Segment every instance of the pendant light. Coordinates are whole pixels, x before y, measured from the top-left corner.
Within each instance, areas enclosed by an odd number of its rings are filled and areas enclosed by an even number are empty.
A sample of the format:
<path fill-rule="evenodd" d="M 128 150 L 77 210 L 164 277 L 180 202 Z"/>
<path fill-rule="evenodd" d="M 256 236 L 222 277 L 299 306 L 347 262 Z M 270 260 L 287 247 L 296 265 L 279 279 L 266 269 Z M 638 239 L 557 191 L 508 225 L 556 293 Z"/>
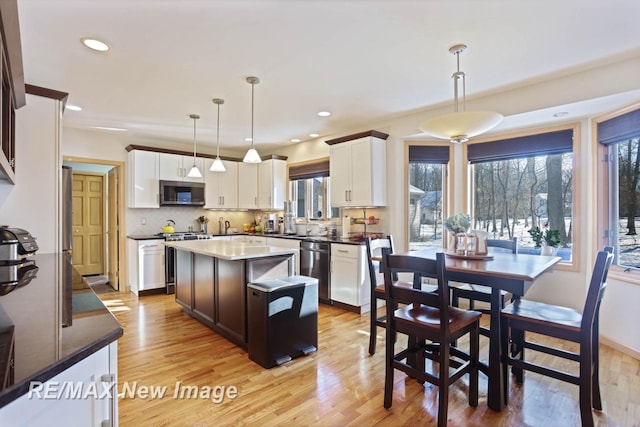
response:
<path fill-rule="evenodd" d="M 215 172 L 225 172 L 226 169 L 219 156 L 219 139 L 220 109 L 220 105 L 224 104 L 224 100 L 219 98 L 215 98 L 211 101 L 217 105 L 217 131 L 216 135 L 217 145 L 217 151 L 216 158 L 211 165 L 209 170 Z"/>
<path fill-rule="evenodd" d="M 196 120 L 200 118 L 200 116 L 196 114 L 191 114 L 188 116 L 194 120 L 194 150 L 193 161 L 194 159 L 193 165 L 189 172 L 188 171 L 187 177 L 194 178 L 199 178 L 203 177 L 199 169 L 197 168 L 196 163 Z"/>
<path fill-rule="evenodd" d="M 465 111 L 465 73 L 460 70 L 460 64 L 459 55 L 468 47 L 462 43 L 451 47 L 448 51 L 456 56 L 457 64 L 457 70 L 452 76 L 454 83 L 454 102 L 455 108 L 453 113 L 438 116 L 427 120 L 420 124 L 420 129 L 424 132 L 432 136 L 443 139 L 447 139 L 451 142 L 456 143 L 466 142 L 469 138 L 483 133 L 491 129 L 500 123 L 504 117 L 501 114 L 489 111 Z M 462 111 L 459 111 L 459 101 L 458 96 L 460 83 L 462 86 Z"/>
<path fill-rule="evenodd" d="M 243 162 L 248 163 L 259 163 L 262 161 L 257 151 L 254 147 L 254 90 L 255 84 L 257 84 L 261 81 L 256 77 L 251 76 L 246 78 L 246 81 L 251 84 L 252 88 L 252 93 L 251 116 L 251 148 L 249 149 L 244 157 Z"/>

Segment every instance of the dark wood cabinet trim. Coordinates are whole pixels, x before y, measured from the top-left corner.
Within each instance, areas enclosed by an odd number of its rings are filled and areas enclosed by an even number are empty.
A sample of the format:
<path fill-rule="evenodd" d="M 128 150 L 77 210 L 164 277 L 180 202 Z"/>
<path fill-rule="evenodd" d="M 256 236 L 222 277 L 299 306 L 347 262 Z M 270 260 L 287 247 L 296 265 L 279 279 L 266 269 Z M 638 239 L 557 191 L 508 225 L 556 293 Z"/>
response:
<path fill-rule="evenodd" d="M 325 144 L 332 145 L 353 140 L 365 137 L 374 137 L 386 140 L 389 136 L 388 134 L 374 130 L 366 131 L 354 134 L 325 141 Z"/>
<path fill-rule="evenodd" d="M 17 0 L 2 0 L 0 3 L 0 30 L 2 34 L 3 47 L 7 57 L 9 65 L 8 69 L 12 83 L 13 95 L 16 109 L 20 108 L 25 105 L 26 101 L 25 92 L 25 83 L 22 56 Z"/>
<path fill-rule="evenodd" d="M 65 105 L 69 94 L 66 92 L 59 91 L 29 84 L 25 84 L 25 90 L 27 94 L 39 96 L 61 101 L 62 101 Z"/>
<path fill-rule="evenodd" d="M 126 147 L 125 148 L 127 152 L 134 150 L 139 150 L 162 153 L 182 155 L 193 156 L 193 152 L 189 152 L 185 151 L 145 146 L 131 144 Z M 274 155 L 261 156 L 262 161 L 267 160 L 275 159 L 280 160 L 287 160 L 287 156 L 272 154 Z M 242 162 L 242 158 L 238 158 L 227 156 L 221 156 L 219 157 L 223 160 L 239 162 Z M 216 156 L 211 154 L 197 153 L 196 154 L 198 157 L 215 159 Z"/>

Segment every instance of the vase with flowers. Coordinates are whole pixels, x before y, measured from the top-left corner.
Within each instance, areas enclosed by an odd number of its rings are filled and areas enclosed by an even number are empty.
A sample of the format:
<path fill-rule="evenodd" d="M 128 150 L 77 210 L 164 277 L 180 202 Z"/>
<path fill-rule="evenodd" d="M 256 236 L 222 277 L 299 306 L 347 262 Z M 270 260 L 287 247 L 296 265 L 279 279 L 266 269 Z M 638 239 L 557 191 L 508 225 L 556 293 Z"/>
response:
<path fill-rule="evenodd" d="M 447 245 L 448 249 L 460 254 L 465 254 L 466 248 L 466 231 L 471 227 L 471 219 L 469 215 L 465 213 L 457 213 L 447 218 L 444 223 L 446 230 L 450 232 L 449 240 Z"/>

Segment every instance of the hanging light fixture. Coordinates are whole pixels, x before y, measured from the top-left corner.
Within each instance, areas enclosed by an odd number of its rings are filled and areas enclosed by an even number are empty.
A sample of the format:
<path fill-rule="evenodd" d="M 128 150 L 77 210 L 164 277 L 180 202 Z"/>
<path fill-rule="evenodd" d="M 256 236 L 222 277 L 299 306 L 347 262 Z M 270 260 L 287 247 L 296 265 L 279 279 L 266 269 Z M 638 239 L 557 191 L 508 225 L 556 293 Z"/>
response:
<path fill-rule="evenodd" d="M 215 172 L 225 172 L 226 169 L 219 156 L 219 139 L 220 109 L 220 105 L 224 104 L 224 100 L 219 98 L 215 98 L 211 101 L 217 105 L 217 131 L 216 135 L 217 145 L 217 151 L 216 158 L 212 164 L 209 170 Z"/>
<path fill-rule="evenodd" d="M 243 162 L 248 163 L 259 163 L 262 161 L 257 151 L 254 147 L 254 90 L 255 84 L 257 84 L 261 81 L 256 77 L 251 76 L 246 78 L 246 81 L 251 84 L 252 88 L 252 93 L 251 116 L 251 148 L 249 149 L 244 157 Z"/>
<path fill-rule="evenodd" d="M 198 178 L 202 177 L 202 175 L 199 169 L 197 168 L 196 163 L 196 120 L 200 118 L 200 116 L 196 114 L 191 114 L 188 116 L 194 120 L 194 153 L 193 158 L 194 160 L 193 165 L 189 172 L 188 171 L 187 177 L 194 178 Z"/>
<path fill-rule="evenodd" d="M 454 83 L 454 100 L 455 108 L 453 113 L 438 116 L 427 120 L 420 124 L 420 129 L 424 132 L 432 136 L 443 139 L 447 139 L 451 142 L 456 143 L 466 142 L 470 138 L 483 133 L 491 129 L 500 123 L 504 117 L 501 114 L 489 111 L 465 111 L 465 73 L 460 70 L 460 66 L 459 55 L 468 47 L 462 43 L 449 48 L 449 53 L 456 55 L 457 66 L 457 70 L 452 76 Z M 460 83 L 462 86 L 462 111 L 459 110 L 459 89 Z"/>

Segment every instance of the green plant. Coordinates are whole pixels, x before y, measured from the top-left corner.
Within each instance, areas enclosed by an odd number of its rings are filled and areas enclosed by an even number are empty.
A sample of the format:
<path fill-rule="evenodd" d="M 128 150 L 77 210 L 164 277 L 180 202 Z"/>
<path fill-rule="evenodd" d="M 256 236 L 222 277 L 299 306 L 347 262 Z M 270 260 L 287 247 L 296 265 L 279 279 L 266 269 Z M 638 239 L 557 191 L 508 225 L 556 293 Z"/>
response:
<path fill-rule="evenodd" d="M 545 229 L 543 232 L 538 226 L 529 230 L 528 231 L 535 243 L 535 247 L 541 247 L 544 240 L 546 246 L 558 247 L 560 243 L 560 234 L 559 230 L 553 230 Z"/>
<path fill-rule="evenodd" d="M 444 225 L 447 230 L 456 233 L 461 233 L 466 232 L 469 228 L 471 224 L 471 219 L 469 215 L 465 213 L 459 213 L 451 216 L 446 219 Z"/>

